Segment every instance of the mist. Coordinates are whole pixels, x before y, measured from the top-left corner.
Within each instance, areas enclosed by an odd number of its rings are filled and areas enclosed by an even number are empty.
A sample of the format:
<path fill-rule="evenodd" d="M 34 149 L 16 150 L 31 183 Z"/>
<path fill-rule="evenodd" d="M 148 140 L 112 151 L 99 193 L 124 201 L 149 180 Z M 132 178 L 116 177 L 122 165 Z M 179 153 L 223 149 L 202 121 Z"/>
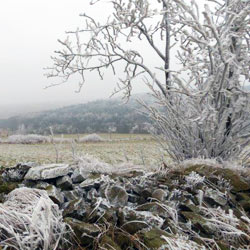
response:
<path fill-rule="evenodd" d="M 58 49 L 59 45 L 57 39 L 65 39 L 66 36 L 65 31 L 74 30 L 81 25 L 82 20 L 79 16 L 80 13 L 87 12 L 94 16 L 104 16 L 102 13 L 102 8 L 95 8 L 89 5 L 88 1 L 76 0 L 72 1 L 64 0 L 56 0 L 52 1 L 46 0 L 41 1 L 25 0 L 22 1 L 14 0 L 0 2 L 0 26 L 1 30 L 0 51 L 1 55 L 0 60 L 0 118 L 5 118 L 18 113 L 36 111 L 72 104 L 81 103 L 97 99 L 108 98 L 112 92 L 115 86 L 115 81 L 112 75 L 108 73 L 105 77 L 104 81 L 100 81 L 99 77 L 93 74 L 87 76 L 86 83 L 82 91 L 77 94 L 78 86 L 78 82 L 75 78 L 59 86 L 45 89 L 45 87 L 53 84 L 55 80 L 48 79 L 43 75 L 47 72 L 43 69 L 51 64 L 51 57 L 54 51 Z M 135 92 L 142 92 L 147 90 L 141 83 L 138 87 L 135 87 Z"/>

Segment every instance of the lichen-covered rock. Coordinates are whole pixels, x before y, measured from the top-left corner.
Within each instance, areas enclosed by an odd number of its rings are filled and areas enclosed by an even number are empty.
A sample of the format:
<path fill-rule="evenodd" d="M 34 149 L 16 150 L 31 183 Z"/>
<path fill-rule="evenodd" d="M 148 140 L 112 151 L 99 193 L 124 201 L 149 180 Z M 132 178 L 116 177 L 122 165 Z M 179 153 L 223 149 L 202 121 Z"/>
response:
<path fill-rule="evenodd" d="M 83 190 L 73 189 L 75 190 L 63 191 L 64 198 L 65 196 L 66 202 L 68 202 L 74 200 L 81 199 L 79 198 L 84 198 L 86 195 L 84 191 Z"/>
<path fill-rule="evenodd" d="M 150 212 L 144 211 L 134 211 L 136 210 L 126 208 L 122 209 L 120 207 L 118 214 L 118 223 L 121 227 L 124 230 L 131 234 L 133 234 L 143 229 L 152 227 L 153 226 L 157 228 L 161 228 L 165 220 L 161 218 L 161 217 Z"/>
<path fill-rule="evenodd" d="M 196 213 L 192 212 L 186 212 L 182 211 L 181 214 L 186 220 L 186 222 L 189 222 L 190 220 L 193 230 L 197 232 L 201 235 L 207 237 L 211 237 L 212 233 L 212 232 L 208 226 L 206 222 L 206 219 L 200 215 Z"/>
<path fill-rule="evenodd" d="M 148 231 L 142 231 L 139 235 L 140 238 L 148 249 L 156 250 L 162 248 L 160 247 L 166 246 L 167 243 L 162 236 L 169 237 L 171 237 L 171 235 L 164 231 L 159 229 L 154 228 Z M 165 248 L 163 249 L 167 249 L 169 248 Z"/>
<path fill-rule="evenodd" d="M 167 192 L 165 190 L 161 189 L 158 189 L 154 190 L 152 194 L 152 198 L 155 199 L 159 201 L 163 201 L 165 200 L 167 196 Z"/>
<path fill-rule="evenodd" d="M 25 179 L 28 180 L 44 180 L 51 179 L 68 175 L 69 173 L 73 172 L 73 167 L 72 167 L 67 164 L 46 164 L 48 165 L 44 165 L 30 168 L 25 176 Z"/>
<path fill-rule="evenodd" d="M 217 175 L 221 175 L 224 179 L 228 180 L 233 187 L 232 191 L 236 192 L 245 191 L 249 190 L 250 192 L 250 183 L 247 183 L 237 172 L 230 169 L 216 169 L 215 173 L 213 174 Z"/>
<path fill-rule="evenodd" d="M 57 178 L 56 182 L 56 186 L 61 189 L 64 190 L 68 190 L 72 189 L 72 182 L 71 178 L 67 175 L 62 177 Z"/>
<path fill-rule="evenodd" d="M 85 203 L 83 199 L 77 199 L 68 202 L 64 204 L 63 211 L 63 217 L 69 217 L 74 218 L 79 220 L 83 220 L 86 216 L 89 208 L 88 204 Z"/>
<path fill-rule="evenodd" d="M 12 182 L 19 182 L 23 180 L 26 174 L 31 167 L 35 167 L 37 165 L 34 163 L 30 162 L 28 163 L 22 163 L 18 164 L 14 167 L 8 168 L 5 169 L 2 175 L 2 176 L 5 181 Z"/>
<path fill-rule="evenodd" d="M 32 187 L 39 189 L 45 189 L 50 186 L 50 184 L 44 181 L 40 181 L 36 182 L 36 184 Z"/>
<path fill-rule="evenodd" d="M 182 249 L 183 245 L 190 249 L 197 250 L 206 249 L 203 243 L 210 239 L 209 245 L 216 244 L 225 249 L 230 246 L 235 249 L 245 249 L 250 243 L 249 230 L 250 216 L 250 195 L 249 182 L 246 177 L 246 173 L 238 172 L 230 169 L 218 168 L 212 165 L 201 164 L 188 167 L 169 169 L 165 171 L 135 175 L 130 172 L 125 174 L 121 171 L 111 173 L 90 171 L 84 177 L 85 171 L 76 171 L 77 166 L 67 168 L 62 171 L 63 176 L 57 176 L 58 165 L 50 172 L 54 175 L 47 174 L 45 179 L 26 180 L 19 185 L 31 185 L 31 187 L 39 187 L 47 191 L 51 199 L 59 205 L 65 219 L 73 227 L 78 239 L 72 242 L 72 249 L 82 248 L 87 250 L 92 249 Z M 74 243 L 78 241 L 82 247 Z M 69 185 L 64 186 L 67 181 Z"/>
<path fill-rule="evenodd" d="M 117 250 L 121 250 L 120 246 L 110 237 L 106 235 L 104 235 L 101 240 L 101 244 L 100 242 L 99 247 L 101 249 L 105 249 L 109 250 L 107 249 Z"/>
<path fill-rule="evenodd" d="M 210 178 L 212 176 L 220 176 L 227 180 L 231 184 L 233 188 L 232 191 L 237 192 L 250 190 L 250 184 L 246 181 L 238 174 L 236 170 L 235 171 L 231 169 L 218 167 L 203 165 L 193 165 L 195 166 L 191 166 L 187 167 L 184 171 L 184 174 L 187 175 L 194 171 L 195 172 L 203 176 L 206 176 L 206 178 Z"/>
<path fill-rule="evenodd" d="M 18 183 L 15 182 L 11 183 L 7 182 L 2 179 L 2 177 L 0 177 L 0 202 L 3 202 L 4 200 L 5 195 L 9 193 L 18 187 Z"/>
<path fill-rule="evenodd" d="M 79 220 L 68 217 L 64 219 L 65 223 L 67 223 L 73 230 L 77 238 L 79 243 L 83 246 L 90 246 L 92 245 L 95 238 L 96 237 L 101 233 L 101 228 L 96 225 L 83 222 Z"/>
<path fill-rule="evenodd" d="M 90 177 L 90 172 L 85 170 L 82 166 L 81 168 L 76 168 L 73 173 L 71 177 L 74 184 L 75 183 L 80 183 L 87 179 L 88 179 L 89 175 Z"/>
<path fill-rule="evenodd" d="M 140 196 L 133 194 L 128 194 L 128 201 L 132 203 L 138 203 L 140 200 Z"/>
<path fill-rule="evenodd" d="M 224 195 L 217 191 L 219 190 L 214 190 L 210 188 L 206 190 L 204 198 L 205 202 L 213 207 L 213 206 L 217 205 L 215 206 L 222 206 L 222 207 L 226 205 L 227 203 L 227 199 L 225 195 Z"/>
<path fill-rule="evenodd" d="M 87 179 L 82 182 L 81 182 L 79 186 L 84 189 L 87 190 L 89 190 L 93 188 L 99 188 L 101 184 L 101 179 L 97 178 L 98 179 L 94 179 L 90 178 L 91 179 Z"/>
<path fill-rule="evenodd" d="M 126 191 L 123 187 L 119 186 L 113 186 L 108 190 L 107 197 L 108 199 L 111 204 L 116 207 L 122 207 L 126 205 L 128 201 L 128 195 Z"/>
<path fill-rule="evenodd" d="M 45 189 L 47 193 L 51 200 L 60 206 L 62 205 L 64 201 L 64 197 L 61 191 L 58 189 L 53 185 L 50 185 Z"/>
<path fill-rule="evenodd" d="M 154 214 L 156 214 L 163 217 L 168 217 L 168 211 L 164 206 L 157 202 L 149 202 L 144 204 L 143 204 L 136 207 L 136 211 L 145 211 L 150 212 Z"/>

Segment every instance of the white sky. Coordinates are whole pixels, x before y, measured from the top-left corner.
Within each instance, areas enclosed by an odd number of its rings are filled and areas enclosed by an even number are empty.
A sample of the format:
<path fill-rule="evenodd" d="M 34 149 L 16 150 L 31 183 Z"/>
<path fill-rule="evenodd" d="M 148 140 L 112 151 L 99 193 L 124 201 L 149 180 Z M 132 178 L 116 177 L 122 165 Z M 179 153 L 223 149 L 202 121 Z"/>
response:
<path fill-rule="evenodd" d="M 75 93 L 77 89 L 77 82 L 71 81 L 60 86 L 51 88 L 44 90 L 44 87 L 56 82 L 56 79 L 48 79 L 44 76 L 45 72 L 43 68 L 50 66 L 52 62 L 50 58 L 54 51 L 59 49 L 58 38 L 63 40 L 66 36 L 65 31 L 74 30 L 78 27 L 82 27 L 81 22 L 84 20 L 78 15 L 81 13 L 87 13 L 100 19 L 105 19 L 109 10 L 106 4 L 89 5 L 90 0 L 2 0 L 0 3 L 0 30 L 1 34 L 0 43 L 0 107 L 8 105 L 47 103 L 66 103 L 64 104 L 84 102 L 90 100 L 109 97 L 115 86 L 115 79 L 110 72 L 106 76 L 102 82 L 95 73 L 86 76 L 86 83 L 81 94 Z M 158 61 L 152 57 L 147 48 L 138 44 L 133 44 L 133 47 L 143 47 L 149 59 L 150 66 L 159 66 Z M 138 82 L 134 88 L 134 93 L 138 93 L 148 91 L 142 82 Z M 105 3 L 109 0 L 101 0 Z"/>
<path fill-rule="evenodd" d="M 80 94 L 76 94 L 77 82 L 70 82 L 58 87 L 55 87 L 44 90 L 43 88 L 54 81 L 53 79 L 48 80 L 44 75 L 45 71 L 42 69 L 52 64 L 49 56 L 53 55 L 53 51 L 58 49 L 59 45 L 57 39 L 66 37 L 65 30 L 74 30 L 81 25 L 82 18 L 78 14 L 85 12 L 100 17 L 106 12 L 107 6 L 104 8 L 99 4 L 94 7 L 88 4 L 89 0 L 9 0 L 7 1 L 0 1 L 0 28 L 1 32 L 0 47 L 0 105 L 27 103 L 62 102 L 68 103 L 73 102 L 81 102 L 101 98 L 107 98 L 111 93 L 115 85 L 111 75 L 107 75 L 104 81 L 100 81 L 99 78 L 92 74 L 87 77 L 87 81 L 83 90 Z M 136 88 L 135 92 L 141 92 L 146 89 L 141 86 Z"/>

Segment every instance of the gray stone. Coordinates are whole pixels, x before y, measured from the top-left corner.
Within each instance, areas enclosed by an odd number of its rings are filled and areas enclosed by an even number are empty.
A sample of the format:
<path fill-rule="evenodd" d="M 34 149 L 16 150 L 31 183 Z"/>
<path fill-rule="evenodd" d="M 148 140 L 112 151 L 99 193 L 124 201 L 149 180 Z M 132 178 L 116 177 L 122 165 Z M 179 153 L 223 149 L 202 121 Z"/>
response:
<path fill-rule="evenodd" d="M 131 209 L 122 209 L 118 215 L 119 215 L 122 226 L 120 227 L 129 233 L 133 234 L 145 228 L 154 227 L 159 228 L 163 225 L 164 221 L 163 219 L 158 216 L 153 214 L 154 213 L 143 211 L 135 211 Z"/>
<path fill-rule="evenodd" d="M 51 179 L 59 177 L 68 175 L 69 173 L 73 172 L 73 167 L 72 167 L 67 164 L 46 164 L 48 165 L 43 165 L 35 167 L 30 168 L 28 172 L 25 176 L 25 179 L 28 180 L 44 180 Z"/>
<path fill-rule="evenodd" d="M 87 195 L 86 199 L 87 197 L 87 201 L 92 202 L 96 202 L 96 198 L 98 197 L 98 193 L 97 193 L 96 189 L 92 188 L 92 189 L 88 191 Z"/>
<path fill-rule="evenodd" d="M 140 197 L 137 195 L 132 194 L 128 194 L 128 201 L 132 203 L 136 203 L 140 201 Z"/>
<path fill-rule="evenodd" d="M 66 176 L 60 177 L 56 180 L 56 186 L 62 189 L 63 190 L 68 190 L 72 189 L 72 182 L 71 178 L 67 175 Z"/>
<path fill-rule="evenodd" d="M 154 190 L 152 194 L 152 198 L 155 199 L 159 201 L 163 201 L 165 200 L 167 196 L 167 192 L 165 190 L 161 189 L 158 189 Z"/>
<path fill-rule="evenodd" d="M 14 167 L 10 168 L 6 168 L 2 175 L 2 176 L 5 181 L 12 182 L 18 182 L 23 180 L 24 178 L 24 177 L 30 168 L 35 166 L 35 163 L 30 162 L 28 163 L 19 164 Z"/>
<path fill-rule="evenodd" d="M 77 190 L 72 190 L 68 191 L 64 191 L 63 194 L 67 201 L 75 200 L 83 197 L 84 195 L 84 193 L 80 192 Z"/>
<path fill-rule="evenodd" d="M 221 194 L 218 193 L 218 191 L 211 189 L 207 189 L 205 193 L 204 199 L 206 202 L 207 203 L 212 206 L 218 206 L 218 205 L 223 207 L 224 206 L 227 204 L 227 200 L 226 197 Z"/>
<path fill-rule="evenodd" d="M 88 179 L 88 178 L 90 175 L 89 171 L 88 173 L 84 168 L 76 168 L 73 173 L 71 177 L 74 184 L 75 183 L 80 183 L 87 179 Z"/>
<path fill-rule="evenodd" d="M 76 200 L 71 200 L 71 201 L 64 204 L 63 209 L 63 217 L 71 217 L 79 220 L 83 220 L 86 216 L 88 209 L 88 205 L 82 200 L 84 199 L 74 199 Z"/>
<path fill-rule="evenodd" d="M 53 185 L 49 185 L 45 190 L 46 190 L 48 195 L 51 199 L 54 202 L 60 206 L 62 205 L 64 201 L 64 197 L 62 193 L 62 192 Z"/>
<path fill-rule="evenodd" d="M 110 203 L 116 207 L 121 207 L 127 205 L 128 199 L 128 195 L 126 191 L 123 187 L 119 186 L 112 186 L 108 191 L 107 196 L 109 197 L 107 197 Z"/>
<path fill-rule="evenodd" d="M 38 181 L 37 184 L 35 184 L 34 188 L 41 189 L 45 189 L 50 186 L 50 184 L 46 182 L 42 181 Z"/>
<path fill-rule="evenodd" d="M 89 190 L 93 188 L 99 188 L 100 186 L 100 182 L 102 181 L 98 178 L 99 179 L 87 179 L 80 184 L 79 186 L 84 189 Z"/>
<path fill-rule="evenodd" d="M 66 223 L 71 226 L 79 242 L 82 246 L 87 246 L 92 245 L 95 238 L 100 234 L 102 229 L 96 225 L 83 222 L 79 220 L 68 217 L 64 219 L 65 223 Z"/>
<path fill-rule="evenodd" d="M 152 193 L 151 189 L 147 188 L 143 188 L 141 192 L 140 193 L 140 194 L 143 198 L 147 200 L 148 198 L 152 197 Z"/>

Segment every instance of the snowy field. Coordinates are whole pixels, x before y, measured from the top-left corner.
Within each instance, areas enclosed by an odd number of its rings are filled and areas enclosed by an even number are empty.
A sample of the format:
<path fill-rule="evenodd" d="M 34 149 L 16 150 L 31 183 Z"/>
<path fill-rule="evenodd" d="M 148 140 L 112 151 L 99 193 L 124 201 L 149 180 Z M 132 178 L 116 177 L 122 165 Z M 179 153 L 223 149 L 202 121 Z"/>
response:
<path fill-rule="evenodd" d="M 52 143 L 30 144 L 7 144 L 9 143 L 0 144 L 0 166 L 12 166 L 17 163 L 31 161 L 41 163 L 49 163 L 56 162 L 57 157 L 56 154 L 56 149 L 58 152 L 58 162 L 73 162 L 73 155 L 80 155 L 89 154 L 102 161 L 113 164 L 124 162 L 129 162 L 142 165 L 159 165 L 163 157 L 165 158 L 163 153 L 159 148 L 158 144 L 150 135 L 118 134 L 99 134 L 105 141 L 97 142 L 90 142 L 72 143 L 68 142 L 56 143 L 54 146 Z M 86 135 L 65 135 L 63 138 L 81 138 Z M 59 134 L 55 136 L 59 138 L 62 138 Z"/>

